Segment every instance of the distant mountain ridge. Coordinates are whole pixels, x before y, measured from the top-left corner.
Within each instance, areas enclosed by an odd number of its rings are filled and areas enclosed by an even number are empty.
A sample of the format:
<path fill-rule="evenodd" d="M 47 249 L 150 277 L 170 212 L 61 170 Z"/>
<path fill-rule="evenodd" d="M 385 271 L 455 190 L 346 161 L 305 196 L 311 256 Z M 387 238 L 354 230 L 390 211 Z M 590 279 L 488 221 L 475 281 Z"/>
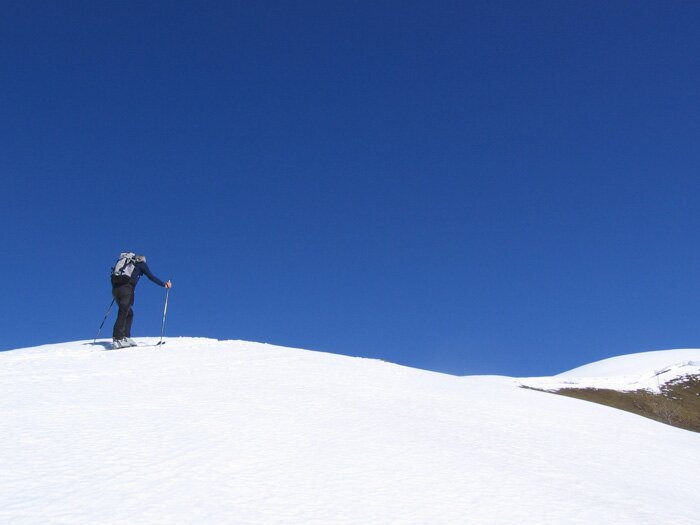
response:
<path fill-rule="evenodd" d="M 700 433 L 700 349 L 683 349 L 678 350 L 655 351 L 615 357 L 592 363 L 552 377 L 520 379 L 521 386 L 593 402 L 627 411 L 667 424 Z"/>

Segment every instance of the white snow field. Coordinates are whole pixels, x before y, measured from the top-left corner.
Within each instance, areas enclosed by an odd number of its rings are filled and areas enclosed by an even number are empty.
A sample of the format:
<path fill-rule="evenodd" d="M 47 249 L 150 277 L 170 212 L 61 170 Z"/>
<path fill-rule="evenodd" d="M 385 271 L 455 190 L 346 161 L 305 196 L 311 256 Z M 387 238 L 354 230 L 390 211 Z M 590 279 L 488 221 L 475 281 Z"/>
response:
<path fill-rule="evenodd" d="M 532 378 L 524 378 L 519 381 L 524 385 L 547 390 L 555 390 L 565 388 L 596 388 L 623 391 L 646 390 L 659 393 L 661 385 L 688 375 L 700 375 L 700 349 L 682 349 L 678 350 L 655 351 L 619 356 L 582 366 L 552 377 Z"/>
<path fill-rule="evenodd" d="M 15 524 L 564 524 L 699 524 L 700 502 L 695 480 L 700 473 L 700 435 L 604 406 L 518 387 L 518 379 L 499 377 L 455 377 L 378 361 L 246 342 L 172 337 L 165 346 L 110 350 L 83 341 L 0 352 L 0 523 Z"/>

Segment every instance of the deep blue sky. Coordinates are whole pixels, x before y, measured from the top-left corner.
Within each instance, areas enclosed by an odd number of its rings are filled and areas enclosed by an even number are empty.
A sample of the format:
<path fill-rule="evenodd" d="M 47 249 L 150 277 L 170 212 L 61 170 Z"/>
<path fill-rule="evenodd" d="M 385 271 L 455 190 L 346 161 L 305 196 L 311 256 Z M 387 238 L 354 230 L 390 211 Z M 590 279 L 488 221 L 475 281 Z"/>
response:
<path fill-rule="evenodd" d="M 545 375 L 621 353 L 700 345 L 700 248 L 698 244 L 700 173 L 700 5 L 675 1 L 401 2 L 6 2 L 0 20 L 0 142 L 3 302 L 0 318 L 0 349 L 92 338 L 111 299 L 108 272 L 122 249 L 145 253 L 156 276 L 174 280 L 166 334 L 251 340 L 382 359 L 457 374 Z M 145 280 L 138 287 L 134 336 L 159 334 L 164 291 Z M 113 313 L 102 334 L 110 335 Z"/>

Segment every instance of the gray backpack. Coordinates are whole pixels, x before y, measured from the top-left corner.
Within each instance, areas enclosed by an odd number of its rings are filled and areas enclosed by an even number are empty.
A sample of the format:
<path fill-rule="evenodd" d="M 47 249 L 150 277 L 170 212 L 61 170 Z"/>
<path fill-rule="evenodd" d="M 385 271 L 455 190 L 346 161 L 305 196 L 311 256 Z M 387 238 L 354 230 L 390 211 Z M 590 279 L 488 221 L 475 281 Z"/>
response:
<path fill-rule="evenodd" d="M 136 264 L 136 263 L 146 259 L 142 256 L 138 256 L 132 252 L 125 252 L 120 254 L 119 258 L 112 270 L 111 277 L 111 281 L 114 286 L 117 286 L 129 283 Z"/>

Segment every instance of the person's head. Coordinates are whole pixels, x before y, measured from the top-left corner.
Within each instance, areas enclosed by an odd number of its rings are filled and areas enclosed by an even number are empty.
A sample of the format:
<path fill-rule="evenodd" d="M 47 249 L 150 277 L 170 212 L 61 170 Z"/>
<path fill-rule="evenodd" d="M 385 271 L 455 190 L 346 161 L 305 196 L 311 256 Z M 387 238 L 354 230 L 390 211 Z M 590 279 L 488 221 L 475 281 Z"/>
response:
<path fill-rule="evenodd" d="M 146 262 L 146 258 L 144 255 L 140 255 L 136 254 L 134 258 L 135 262 L 139 263 L 140 262 Z"/>

